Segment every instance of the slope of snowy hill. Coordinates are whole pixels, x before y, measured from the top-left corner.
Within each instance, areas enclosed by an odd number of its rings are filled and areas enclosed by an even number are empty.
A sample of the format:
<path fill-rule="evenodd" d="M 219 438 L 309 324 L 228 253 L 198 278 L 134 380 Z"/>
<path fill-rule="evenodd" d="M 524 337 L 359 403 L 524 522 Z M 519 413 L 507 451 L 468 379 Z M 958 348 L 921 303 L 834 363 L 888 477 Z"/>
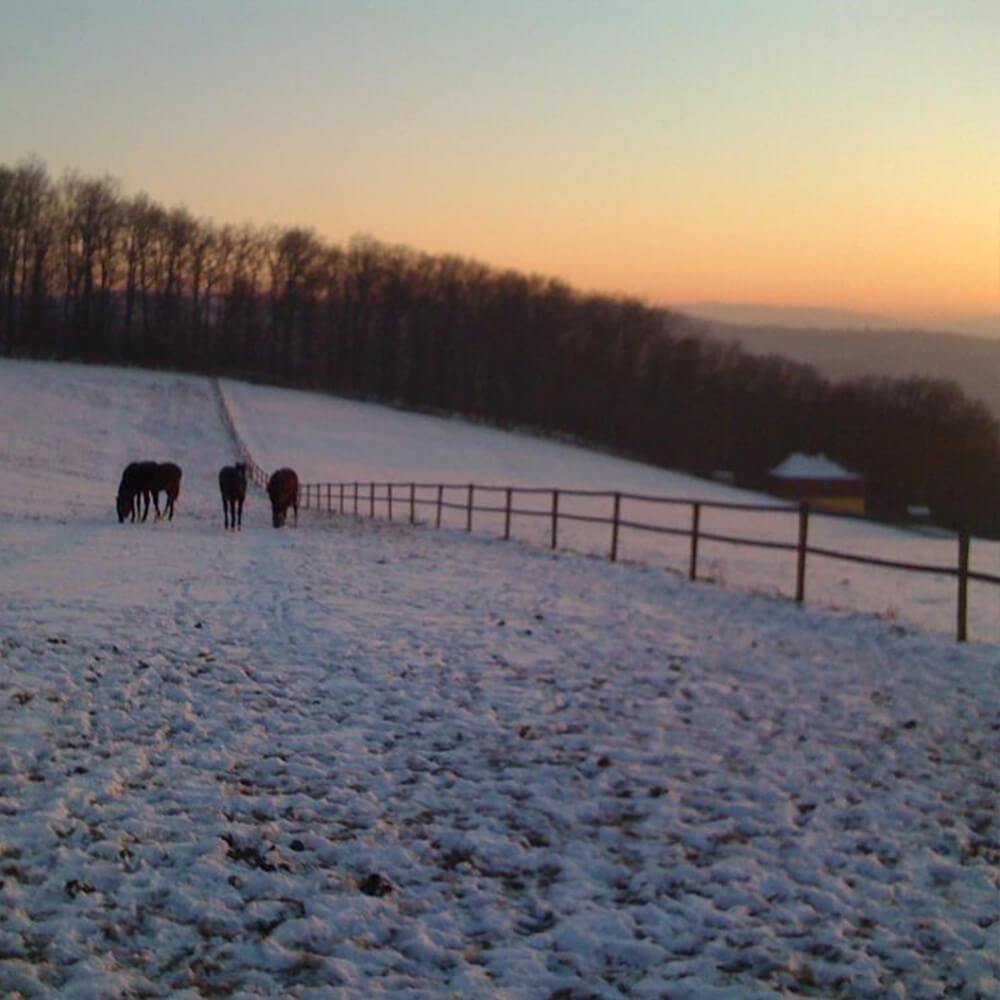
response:
<path fill-rule="evenodd" d="M 303 512 L 297 528 L 272 530 L 263 494 L 252 490 L 241 534 L 224 533 L 214 474 L 235 456 L 208 380 L 164 374 L 0 361 L 0 995 L 18 997 L 268 997 L 517 998 L 994 997 L 1000 990 L 1000 834 L 996 810 L 1000 740 L 1000 646 L 968 644 L 872 615 L 838 612 L 682 580 L 676 574 L 472 534 Z M 138 456 L 177 460 L 185 471 L 174 521 L 118 525 L 112 499 L 122 465 Z M 301 461 L 303 478 L 325 478 L 330 466 L 309 466 L 303 413 L 284 426 L 270 390 L 236 390 L 234 406 L 263 462 Z"/>
<path fill-rule="evenodd" d="M 268 469 L 291 464 L 304 482 L 346 482 L 446 483 L 593 490 L 774 507 L 775 499 L 533 436 L 515 435 L 462 421 L 415 415 L 365 403 L 290 390 L 254 386 L 226 380 L 222 388 L 241 435 L 259 464 Z M 809 603 L 849 610 L 865 611 L 955 635 L 957 587 L 954 577 L 910 573 L 819 557 L 808 559 L 806 590 Z M 814 515 L 810 521 L 810 544 L 834 551 L 914 564 L 955 568 L 959 555 L 955 537 L 930 536 L 863 521 Z M 703 541 L 699 550 L 700 577 L 765 595 L 795 595 L 796 554 Z M 700 512 L 701 532 L 795 544 L 798 530 L 797 514 L 706 508 Z M 619 550 L 625 560 L 686 572 L 690 553 L 687 536 L 623 531 Z M 969 634 L 976 640 L 1000 641 L 1000 587 L 973 582 L 969 597 Z M 624 501 L 622 519 L 689 531 L 692 514 L 690 506 Z M 611 545 L 609 525 L 565 521 L 559 529 L 560 546 L 579 552 L 607 554 Z M 611 519 L 612 497 L 594 498 L 566 496 L 559 499 L 562 513 Z M 1000 576 L 1000 543 L 975 539 L 970 564 L 981 572 Z M 517 538 L 548 546 L 550 528 L 547 516 L 515 518 L 513 534 Z M 546 514 L 552 505 L 549 495 L 519 495 L 516 507 Z M 477 515 L 476 529 L 497 538 L 503 534 L 503 516 Z M 458 509 L 444 520 L 456 528 L 465 525 L 465 512 Z M 503 496 L 483 494 L 483 505 L 502 505 Z M 461 490 L 450 495 L 459 506 L 465 502 Z M 423 519 L 433 521 L 433 510 L 422 508 Z"/>

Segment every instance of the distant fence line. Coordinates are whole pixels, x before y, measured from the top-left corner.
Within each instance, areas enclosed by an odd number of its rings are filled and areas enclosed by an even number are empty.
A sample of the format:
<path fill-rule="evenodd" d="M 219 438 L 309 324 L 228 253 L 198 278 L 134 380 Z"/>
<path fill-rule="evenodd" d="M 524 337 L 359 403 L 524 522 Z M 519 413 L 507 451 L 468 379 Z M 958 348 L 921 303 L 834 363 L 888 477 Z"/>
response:
<path fill-rule="evenodd" d="M 466 532 L 473 531 L 474 514 L 503 515 L 503 540 L 510 540 L 514 518 L 548 519 L 550 549 L 558 548 L 560 521 L 608 526 L 609 532 L 608 559 L 617 562 L 623 531 L 679 536 L 689 539 L 688 579 L 698 580 L 699 543 L 708 541 L 738 546 L 795 553 L 796 582 L 794 599 L 801 604 L 805 599 L 807 557 L 814 556 L 905 572 L 953 577 L 957 582 L 956 639 L 961 642 L 968 639 L 968 585 L 970 581 L 1000 586 L 1000 576 L 969 569 L 970 535 L 966 530 L 957 532 L 957 557 L 955 565 L 916 563 L 850 553 L 809 544 L 809 520 L 813 510 L 808 503 L 755 504 L 701 500 L 617 491 L 486 485 L 473 483 L 349 482 L 299 484 L 300 507 L 375 519 L 382 510 L 392 522 L 398 513 L 412 524 L 418 523 L 417 509 L 432 508 L 434 526 L 440 529 L 444 510 L 464 512 Z M 716 509 L 797 516 L 797 539 L 793 542 L 738 536 L 703 530 L 701 526 L 702 511 Z M 690 515 L 687 527 L 677 527 L 634 520 L 622 517 L 623 500 L 665 507 L 688 508 Z M 254 483 L 265 488 L 268 474 L 256 463 L 237 430 L 219 381 L 213 380 L 224 422 Z M 561 508 L 561 501 L 567 498 L 605 499 L 611 505 L 611 516 L 575 513 Z M 515 498 L 530 496 L 549 499 L 545 508 L 516 507 Z M 823 510 L 824 516 L 865 520 L 855 515 Z M 481 502 L 499 496 L 499 501 Z"/>
<path fill-rule="evenodd" d="M 236 447 L 241 460 L 246 463 L 250 480 L 263 489 L 266 487 L 268 477 L 263 468 L 257 464 L 238 431 L 220 382 L 219 377 L 212 377 L 212 383 L 223 422 Z"/>

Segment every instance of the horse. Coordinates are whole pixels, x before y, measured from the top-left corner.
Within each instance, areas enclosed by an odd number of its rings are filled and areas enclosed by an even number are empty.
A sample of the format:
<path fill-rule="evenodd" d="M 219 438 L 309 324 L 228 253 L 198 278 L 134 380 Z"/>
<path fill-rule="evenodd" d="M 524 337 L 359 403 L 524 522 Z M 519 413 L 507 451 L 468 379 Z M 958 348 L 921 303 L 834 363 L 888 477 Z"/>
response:
<path fill-rule="evenodd" d="M 179 494 L 182 471 L 179 466 L 171 462 L 155 463 L 156 467 L 154 486 L 152 490 L 154 506 L 156 510 L 157 520 L 161 517 L 157 501 L 158 493 L 163 490 L 166 494 L 166 502 L 162 516 L 167 519 L 172 520 L 175 502 Z"/>
<path fill-rule="evenodd" d="M 293 508 L 296 526 L 297 524 L 298 492 L 298 476 L 291 468 L 282 468 L 272 474 L 267 485 L 267 491 L 272 507 L 272 523 L 275 528 L 281 527 L 285 523 L 288 507 Z"/>
<path fill-rule="evenodd" d="M 224 512 L 224 530 L 241 530 L 242 511 L 247 489 L 246 463 L 241 462 L 231 466 L 226 466 L 221 469 L 218 476 L 220 490 Z"/>
<path fill-rule="evenodd" d="M 155 491 L 158 475 L 158 467 L 156 462 L 145 461 L 130 463 L 124 470 L 120 481 L 116 502 L 119 523 L 123 523 L 128 517 L 134 522 L 138 517 L 142 501 L 145 502 L 141 517 L 142 522 L 147 519 L 151 495 L 158 514 Z"/>

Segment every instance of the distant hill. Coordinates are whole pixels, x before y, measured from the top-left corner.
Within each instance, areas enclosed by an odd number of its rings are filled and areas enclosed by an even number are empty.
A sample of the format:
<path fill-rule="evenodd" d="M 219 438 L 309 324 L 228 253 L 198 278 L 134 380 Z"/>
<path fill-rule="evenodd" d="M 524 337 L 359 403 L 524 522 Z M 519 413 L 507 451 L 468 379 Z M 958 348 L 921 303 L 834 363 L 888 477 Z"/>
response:
<path fill-rule="evenodd" d="M 870 329 L 818 328 L 814 326 L 776 326 L 725 322 L 704 317 L 710 337 L 725 341 L 736 341 L 752 353 L 760 355 L 776 354 L 813 365 L 825 376 L 836 380 L 866 375 L 905 377 L 915 375 L 955 380 L 969 397 L 985 403 L 996 418 L 1000 421 L 1000 339 L 957 334 L 891 329 Z"/>
<path fill-rule="evenodd" d="M 977 337 L 1000 338 L 1000 314 L 982 314 L 952 317 L 945 323 L 916 323 L 898 316 L 849 310 L 817 307 L 792 307 L 750 303 L 728 303 L 709 301 L 675 305 L 675 309 L 700 319 L 725 325 L 807 328 L 824 331 L 853 331 L 862 330 L 874 332 L 886 330 L 960 334 Z"/>
<path fill-rule="evenodd" d="M 679 310 L 701 319 L 722 325 L 782 327 L 787 328 L 809 328 L 831 330 L 880 329 L 898 326 L 890 317 L 881 314 L 831 308 L 774 306 L 745 303 L 698 302 L 677 306 Z"/>

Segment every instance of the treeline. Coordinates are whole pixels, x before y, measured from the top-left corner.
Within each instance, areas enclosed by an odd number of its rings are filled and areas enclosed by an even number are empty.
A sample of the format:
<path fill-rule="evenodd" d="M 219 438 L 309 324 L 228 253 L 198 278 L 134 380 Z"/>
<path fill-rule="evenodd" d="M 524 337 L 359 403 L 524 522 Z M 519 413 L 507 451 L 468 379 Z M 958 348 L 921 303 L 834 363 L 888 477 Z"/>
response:
<path fill-rule="evenodd" d="M 687 317 L 620 297 L 580 294 L 561 282 L 359 238 L 344 246 L 329 244 L 307 228 L 221 226 L 157 204 L 144 194 L 126 197 L 117 179 L 69 174 L 56 181 L 34 160 L 0 168 L 0 350 L 9 355 L 107 362 L 230 374 L 562 434 L 660 465 L 705 474 L 724 468 L 747 486 L 766 487 L 768 471 L 791 451 L 823 452 L 866 475 L 875 512 L 898 517 L 911 504 L 928 505 L 939 522 L 1000 533 L 1000 431 L 985 407 L 966 398 L 951 381 L 872 378 L 832 384 L 810 367 L 776 357 L 761 358 L 703 336 L 703 327 Z"/>

